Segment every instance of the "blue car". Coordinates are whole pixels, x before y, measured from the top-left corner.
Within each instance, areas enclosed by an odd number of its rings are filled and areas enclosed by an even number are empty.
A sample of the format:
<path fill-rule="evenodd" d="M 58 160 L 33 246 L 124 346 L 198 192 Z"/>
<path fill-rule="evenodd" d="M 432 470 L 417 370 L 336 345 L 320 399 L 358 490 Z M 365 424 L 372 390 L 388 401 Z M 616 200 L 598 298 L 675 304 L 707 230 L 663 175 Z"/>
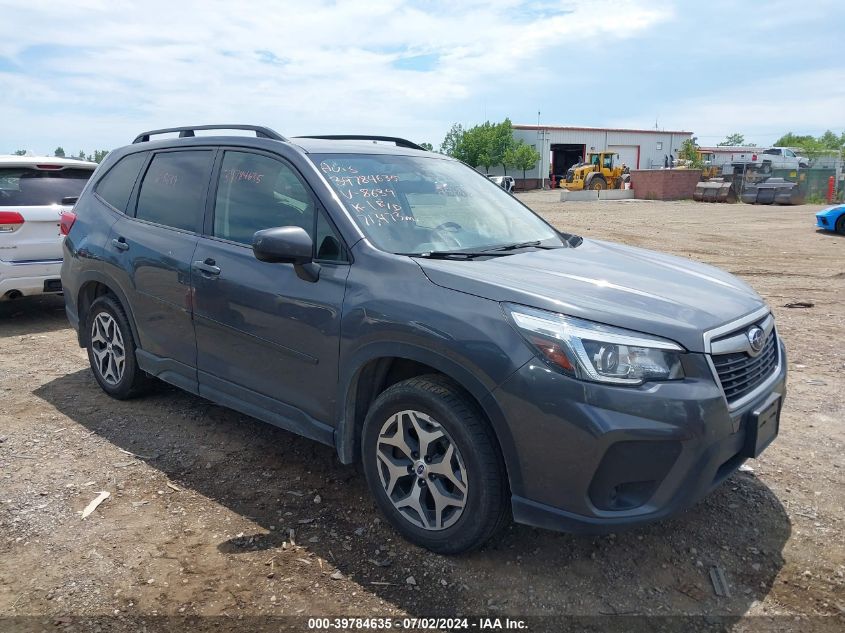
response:
<path fill-rule="evenodd" d="M 841 234 L 845 234 L 845 204 L 829 207 L 816 213 L 817 227 L 829 231 L 835 231 Z"/>

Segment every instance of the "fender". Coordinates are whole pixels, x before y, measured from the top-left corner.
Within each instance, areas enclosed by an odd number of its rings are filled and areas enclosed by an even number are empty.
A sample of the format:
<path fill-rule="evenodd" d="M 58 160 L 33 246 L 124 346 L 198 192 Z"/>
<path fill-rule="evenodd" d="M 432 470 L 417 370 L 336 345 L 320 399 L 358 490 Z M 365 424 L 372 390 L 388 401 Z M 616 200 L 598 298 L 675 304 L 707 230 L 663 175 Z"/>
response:
<path fill-rule="evenodd" d="M 335 430 L 335 445 L 341 462 L 347 464 L 353 463 L 358 459 L 359 445 L 359 430 L 356 426 L 356 416 L 358 387 L 365 368 L 371 361 L 382 358 L 387 359 L 400 358 L 414 361 L 428 365 L 450 378 L 473 396 L 490 422 L 502 452 L 509 476 L 519 470 L 510 466 L 518 462 L 513 450 L 514 442 L 503 413 L 488 387 L 476 376 L 455 361 L 427 348 L 411 344 L 383 341 L 370 344 L 358 349 L 347 359 L 341 362 L 343 370 L 338 382 L 338 399 L 341 415 Z M 378 375 L 363 376 L 365 380 L 381 379 Z"/>
<path fill-rule="evenodd" d="M 77 315 L 79 315 L 80 303 L 80 297 L 82 289 L 88 282 L 98 282 L 108 287 L 113 294 L 118 298 L 127 316 L 132 332 L 133 338 L 139 346 L 140 344 L 140 339 L 131 306 L 124 292 L 116 280 L 108 274 L 98 270 L 87 270 L 81 274 L 79 285 L 75 299 Z M 80 326 L 77 331 L 80 348 L 85 346 L 84 334 L 85 330 L 82 325 L 80 318 Z"/>

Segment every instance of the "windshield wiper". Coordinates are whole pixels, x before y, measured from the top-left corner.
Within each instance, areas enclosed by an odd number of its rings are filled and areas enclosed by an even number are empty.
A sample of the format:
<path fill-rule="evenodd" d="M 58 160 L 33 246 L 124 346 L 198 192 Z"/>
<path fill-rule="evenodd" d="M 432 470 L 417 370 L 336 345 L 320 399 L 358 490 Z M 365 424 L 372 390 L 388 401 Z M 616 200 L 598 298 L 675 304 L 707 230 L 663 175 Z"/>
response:
<path fill-rule="evenodd" d="M 466 260 L 473 259 L 477 257 L 499 257 L 508 255 L 510 253 L 483 251 L 478 252 L 474 251 L 427 251 L 429 252 L 409 253 L 399 253 L 397 254 L 412 257 L 418 257 L 434 259 L 462 259 Z"/>
<path fill-rule="evenodd" d="M 561 248 L 557 245 L 553 245 L 545 246 L 541 245 L 542 240 L 535 240 L 533 241 L 529 241 L 505 245 L 503 246 L 490 248 L 484 251 L 488 253 L 500 251 L 510 251 L 524 248 L 535 247 L 545 249 L 550 249 Z"/>

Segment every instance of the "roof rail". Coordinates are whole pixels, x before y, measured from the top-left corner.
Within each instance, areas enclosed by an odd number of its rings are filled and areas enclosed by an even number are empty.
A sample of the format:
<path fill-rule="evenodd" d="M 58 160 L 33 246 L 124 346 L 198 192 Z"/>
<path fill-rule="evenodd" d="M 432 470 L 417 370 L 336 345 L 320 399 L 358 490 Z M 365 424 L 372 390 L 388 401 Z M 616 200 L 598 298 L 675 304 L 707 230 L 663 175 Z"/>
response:
<path fill-rule="evenodd" d="M 147 131 L 140 134 L 133 140 L 133 144 L 150 141 L 150 136 L 168 133 L 179 132 L 179 138 L 195 137 L 195 131 L 200 130 L 246 130 L 255 131 L 257 138 L 266 138 L 288 142 L 288 139 L 271 129 L 263 126 L 248 125 L 240 124 L 221 124 L 217 125 L 207 125 L 167 128 L 155 130 Z"/>
<path fill-rule="evenodd" d="M 306 135 L 293 138 L 305 138 L 331 140 L 361 140 L 393 142 L 396 146 L 425 151 L 428 151 L 419 145 L 409 140 L 397 137 L 385 136 L 359 135 Z"/>

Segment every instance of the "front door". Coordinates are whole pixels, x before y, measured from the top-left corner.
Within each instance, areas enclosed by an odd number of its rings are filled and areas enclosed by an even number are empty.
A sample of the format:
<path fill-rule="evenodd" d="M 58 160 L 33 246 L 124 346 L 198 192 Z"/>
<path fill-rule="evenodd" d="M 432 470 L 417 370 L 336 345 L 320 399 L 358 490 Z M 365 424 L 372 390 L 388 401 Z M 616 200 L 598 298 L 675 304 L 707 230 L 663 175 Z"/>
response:
<path fill-rule="evenodd" d="M 240 150 L 226 150 L 219 160 L 213 214 L 193 256 L 193 282 L 200 393 L 310 436 L 315 421 L 330 425 L 334 423 L 341 308 L 349 269 L 345 250 L 310 189 L 291 165 L 275 156 Z M 315 241 L 315 257 L 321 268 L 317 282 L 299 276 L 293 265 L 261 262 L 255 258 L 251 248 L 254 232 L 266 228 L 294 225 L 305 229 Z"/>

